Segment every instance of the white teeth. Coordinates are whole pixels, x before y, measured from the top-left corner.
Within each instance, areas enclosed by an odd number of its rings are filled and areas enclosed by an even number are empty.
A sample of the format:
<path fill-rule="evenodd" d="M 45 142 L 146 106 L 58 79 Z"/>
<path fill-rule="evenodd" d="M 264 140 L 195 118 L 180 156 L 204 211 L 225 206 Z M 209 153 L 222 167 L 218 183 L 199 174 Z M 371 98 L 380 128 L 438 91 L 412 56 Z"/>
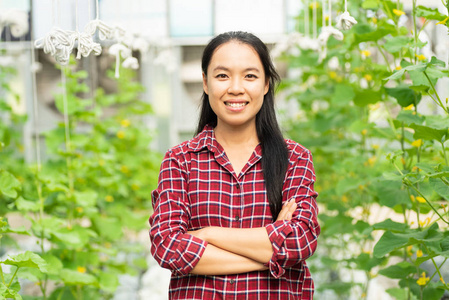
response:
<path fill-rule="evenodd" d="M 237 108 L 245 106 L 247 103 L 231 103 L 227 102 L 226 105 L 234 108 Z"/>

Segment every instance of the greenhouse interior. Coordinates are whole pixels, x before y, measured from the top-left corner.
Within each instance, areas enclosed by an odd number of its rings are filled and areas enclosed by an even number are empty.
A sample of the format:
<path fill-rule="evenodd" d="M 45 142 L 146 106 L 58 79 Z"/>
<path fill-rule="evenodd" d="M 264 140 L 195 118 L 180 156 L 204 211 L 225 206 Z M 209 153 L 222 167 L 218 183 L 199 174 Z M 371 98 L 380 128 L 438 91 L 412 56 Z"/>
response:
<path fill-rule="evenodd" d="M 248 32 L 263 40 L 281 80 L 275 89 L 275 112 L 283 137 L 300 144 L 313 154 L 318 227 L 314 255 L 298 258 L 298 264 L 307 267 L 313 279 L 311 296 L 292 292 L 286 296 L 249 296 L 235 283 L 235 292 L 227 294 L 235 279 L 228 281 L 227 288 L 217 287 L 216 299 L 304 299 L 432 300 L 449 299 L 449 62 L 449 0 L 16 0 L 0 0 L 0 299 L 130 299 L 142 300 L 177 299 L 170 289 L 174 288 L 173 277 L 183 277 L 165 265 L 161 267 L 152 250 L 150 219 L 158 202 L 153 196 L 162 175 L 161 165 L 168 150 L 196 136 L 207 77 L 202 69 L 203 52 L 213 37 L 226 32 Z M 295 213 L 285 226 L 308 227 Z M 274 284 L 284 279 L 274 277 L 271 265 L 263 270 Z M 291 265 L 282 265 L 289 275 Z M 190 235 L 184 231 L 169 234 Z M 189 296 L 183 299 L 208 299 Z"/>

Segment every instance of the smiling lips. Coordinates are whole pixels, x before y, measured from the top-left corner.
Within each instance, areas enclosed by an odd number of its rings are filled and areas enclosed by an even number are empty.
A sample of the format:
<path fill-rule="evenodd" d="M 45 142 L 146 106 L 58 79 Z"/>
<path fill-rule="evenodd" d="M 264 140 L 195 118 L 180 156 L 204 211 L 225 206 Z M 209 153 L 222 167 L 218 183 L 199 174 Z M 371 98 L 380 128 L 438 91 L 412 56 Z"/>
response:
<path fill-rule="evenodd" d="M 225 105 L 232 108 L 242 108 L 248 104 L 248 102 L 225 102 Z"/>

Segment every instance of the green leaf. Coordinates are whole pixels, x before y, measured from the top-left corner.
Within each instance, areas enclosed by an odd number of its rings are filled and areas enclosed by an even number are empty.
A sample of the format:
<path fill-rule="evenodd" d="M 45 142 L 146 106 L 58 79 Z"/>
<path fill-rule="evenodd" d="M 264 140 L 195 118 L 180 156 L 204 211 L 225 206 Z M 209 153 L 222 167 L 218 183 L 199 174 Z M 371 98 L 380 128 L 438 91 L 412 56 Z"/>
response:
<path fill-rule="evenodd" d="M 388 230 L 394 232 L 404 232 L 408 227 L 408 225 L 403 223 L 399 223 L 395 222 L 390 219 L 387 219 L 387 220 L 377 223 L 372 226 L 374 230 Z"/>
<path fill-rule="evenodd" d="M 429 63 L 428 62 L 428 66 L 432 65 L 439 66 L 443 68 L 445 68 L 446 64 L 444 61 L 440 60 L 434 56 L 433 55 Z"/>
<path fill-rule="evenodd" d="M 355 105 L 363 107 L 368 105 L 369 104 L 373 104 L 378 102 L 382 100 L 382 95 L 381 93 L 377 91 L 367 90 L 362 90 L 364 91 L 357 92 L 354 99 L 354 103 Z"/>
<path fill-rule="evenodd" d="M 410 104 L 414 104 L 416 107 L 419 102 L 420 102 L 421 98 L 421 94 L 418 94 L 411 89 L 407 86 L 398 86 L 394 88 L 386 88 L 387 94 L 393 97 L 397 100 L 398 104 L 402 106 L 402 107 L 406 107 L 410 105 Z"/>
<path fill-rule="evenodd" d="M 440 130 L 436 129 L 426 126 L 414 124 L 413 124 L 409 127 L 414 128 L 415 132 L 413 136 L 416 139 L 435 140 L 439 142 L 443 142 L 447 140 L 449 137 L 447 133 L 447 130 Z"/>
<path fill-rule="evenodd" d="M 355 93 L 352 87 L 352 86 L 344 84 L 336 84 L 335 89 L 331 99 L 331 102 L 337 104 L 347 104 L 354 99 L 355 95 Z"/>
<path fill-rule="evenodd" d="M 404 246 L 408 243 L 408 237 L 398 236 L 390 231 L 386 231 L 382 236 L 375 246 L 373 251 L 373 255 L 378 258 L 383 257 L 387 254 L 396 249 L 398 249 Z"/>
<path fill-rule="evenodd" d="M 48 254 L 43 254 L 42 257 L 47 263 L 47 272 L 45 273 L 52 275 L 58 275 L 60 270 L 62 270 L 63 266 L 63 265 L 59 258 L 55 257 L 54 255 Z"/>
<path fill-rule="evenodd" d="M 430 185 L 434 191 L 447 200 L 449 200 L 449 185 L 445 184 L 440 178 L 429 178 L 429 181 Z"/>
<path fill-rule="evenodd" d="M 406 126 L 410 126 L 411 124 L 415 124 L 422 125 L 424 122 L 424 117 L 417 114 L 413 114 L 413 111 L 407 110 L 401 110 L 396 118 L 397 121 L 404 122 L 404 123 Z"/>
<path fill-rule="evenodd" d="M 386 39 L 386 43 L 382 46 L 390 53 L 396 53 L 400 51 L 404 47 L 409 46 L 409 45 L 413 40 L 413 38 L 404 36 L 395 36 L 397 37 L 393 37 Z"/>
<path fill-rule="evenodd" d="M 95 227 L 97 229 L 101 236 L 107 239 L 113 240 L 117 240 L 121 237 L 123 233 L 122 228 L 123 230 L 123 227 L 119 219 L 115 218 L 111 218 L 99 216 L 95 216 L 92 220 Z"/>
<path fill-rule="evenodd" d="M 84 273 L 81 273 L 77 271 L 69 269 L 62 269 L 60 272 L 61 279 L 63 280 L 66 285 L 97 285 L 98 283 L 97 278 L 92 275 Z"/>
<path fill-rule="evenodd" d="M 380 274 L 384 276 L 395 279 L 400 279 L 408 277 L 411 274 L 416 272 L 416 267 L 410 263 L 408 262 L 402 262 L 395 265 L 393 265 L 379 271 L 379 275 Z"/>
<path fill-rule="evenodd" d="M 377 196 L 379 200 L 379 204 L 388 207 L 393 208 L 398 205 L 403 204 L 408 205 L 410 201 L 407 191 L 402 188 L 402 182 L 398 181 L 386 180 L 381 180 L 372 184 L 376 192 Z"/>
<path fill-rule="evenodd" d="M 432 8 L 426 7 L 419 5 L 416 9 L 416 15 L 419 17 L 423 17 L 427 19 L 442 21 L 443 20 L 448 16 L 445 15 L 440 13 L 437 8 L 433 9 Z"/>
<path fill-rule="evenodd" d="M 20 182 L 11 174 L 9 172 L 2 170 L 0 170 L 0 193 L 8 197 L 12 198 L 16 198 L 18 195 L 18 191 L 20 190 L 21 186 Z"/>
<path fill-rule="evenodd" d="M 1 282 L 0 283 L 0 297 L 3 297 L 1 299 L 7 299 L 22 300 L 22 298 L 20 294 L 16 291 L 12 289 L 7 287 L 6 285 Z"/>
<path fill-rule="evenodd" d="M 416 296 L 414 294 L 409 295 L 411 296 L 410 298 L 408 294 L 410 294 L 409 293 L 407 289 L 401 288 L 390 288 L 385 291 L 392 296 L 397 300 L 417 300 Z"/>
<path fill-rule="evenodd" d="M 21 211 L 32 211 L 34 212 L 39 211 L 40 207 L 40 203 L 39 202 L 26 200 L 24 198 L 20 197 L 16 199 L 15 204 L 18 210 Z"/>
<path fill-rule="evenodd" d="M 1 263 L 8 265 L 13 265 L 20 268 L 20 267 L 24 267 L 39 268 L 40 271 L 45 272 L 47 271 L 47 264 L 45 260 L 38 255 L 30 251 L 25 252 L 17 255 L 11 256 Z"/>
<path fill-rule="evenodd" d="M 412 71 L 421 73 L 422 72 L 426 70 L 427 66 L 427 64 L 425 63 L 421 63 L 417 65 L 410 65 L 395 72 L 393 74 L 383 80 L 385 80 L 398 79 L 402 77 L 406 71 L 412 72 Z"/>
<path fill-rule="evenodd" d="M 97 201 L 98 195 L 95 191 L 91 190 L 87 190 L 89 191 L 79 192 L 74 192 L 74 196 L 77 204 L 83 207 L 86 207 L 95 206 Z"/>
<path fill-rule="evenodd" d="M 379 7 L 379 1 L 375 0 L 365 0 L 364 2 L 363 0 L 362 7 L 364 9 L 368 9 L 377 10 Z"/>
<path fill-rule="evenodd" d="M 117 275 L 113 273 L 101 272 L 99 276 L 99 284 L 101 289 L 106 291 L 110 293 L 114 293 L 116 290 L 119 284 L 118 276 Z"/>
<path fill-rule="evenodd" d="M 354 43 L 358 44 L 364 42 L 372 41 L 376 41 L 382 38 L 387 35 L 391 34 L 395 34 L 396 30 L 395 26 L 384 22 L 383 26 L 379 26 L 376 30 L 361 34 L 356 33 Z M 361 26 L 357 26 L 355 27 L 359 27 Z"/>

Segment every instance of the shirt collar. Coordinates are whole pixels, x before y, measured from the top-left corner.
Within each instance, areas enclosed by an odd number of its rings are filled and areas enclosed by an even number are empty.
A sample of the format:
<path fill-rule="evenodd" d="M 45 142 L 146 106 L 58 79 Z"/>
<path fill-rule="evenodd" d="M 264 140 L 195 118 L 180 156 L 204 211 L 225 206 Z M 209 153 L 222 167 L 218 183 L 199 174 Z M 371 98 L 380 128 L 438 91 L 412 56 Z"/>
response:
<path fill-rule="evenodd" d="M 198 135 L 188 142 L 188 147 L 192 152 L 196 152 L 200 151 L 205 148 L 208 148 L 209 151 L 213 152 L 217 151 L 219 145 L 216 139 L 215 138 L 213 127 L 210 125 L 206 125 L 203 130 Z"/>

